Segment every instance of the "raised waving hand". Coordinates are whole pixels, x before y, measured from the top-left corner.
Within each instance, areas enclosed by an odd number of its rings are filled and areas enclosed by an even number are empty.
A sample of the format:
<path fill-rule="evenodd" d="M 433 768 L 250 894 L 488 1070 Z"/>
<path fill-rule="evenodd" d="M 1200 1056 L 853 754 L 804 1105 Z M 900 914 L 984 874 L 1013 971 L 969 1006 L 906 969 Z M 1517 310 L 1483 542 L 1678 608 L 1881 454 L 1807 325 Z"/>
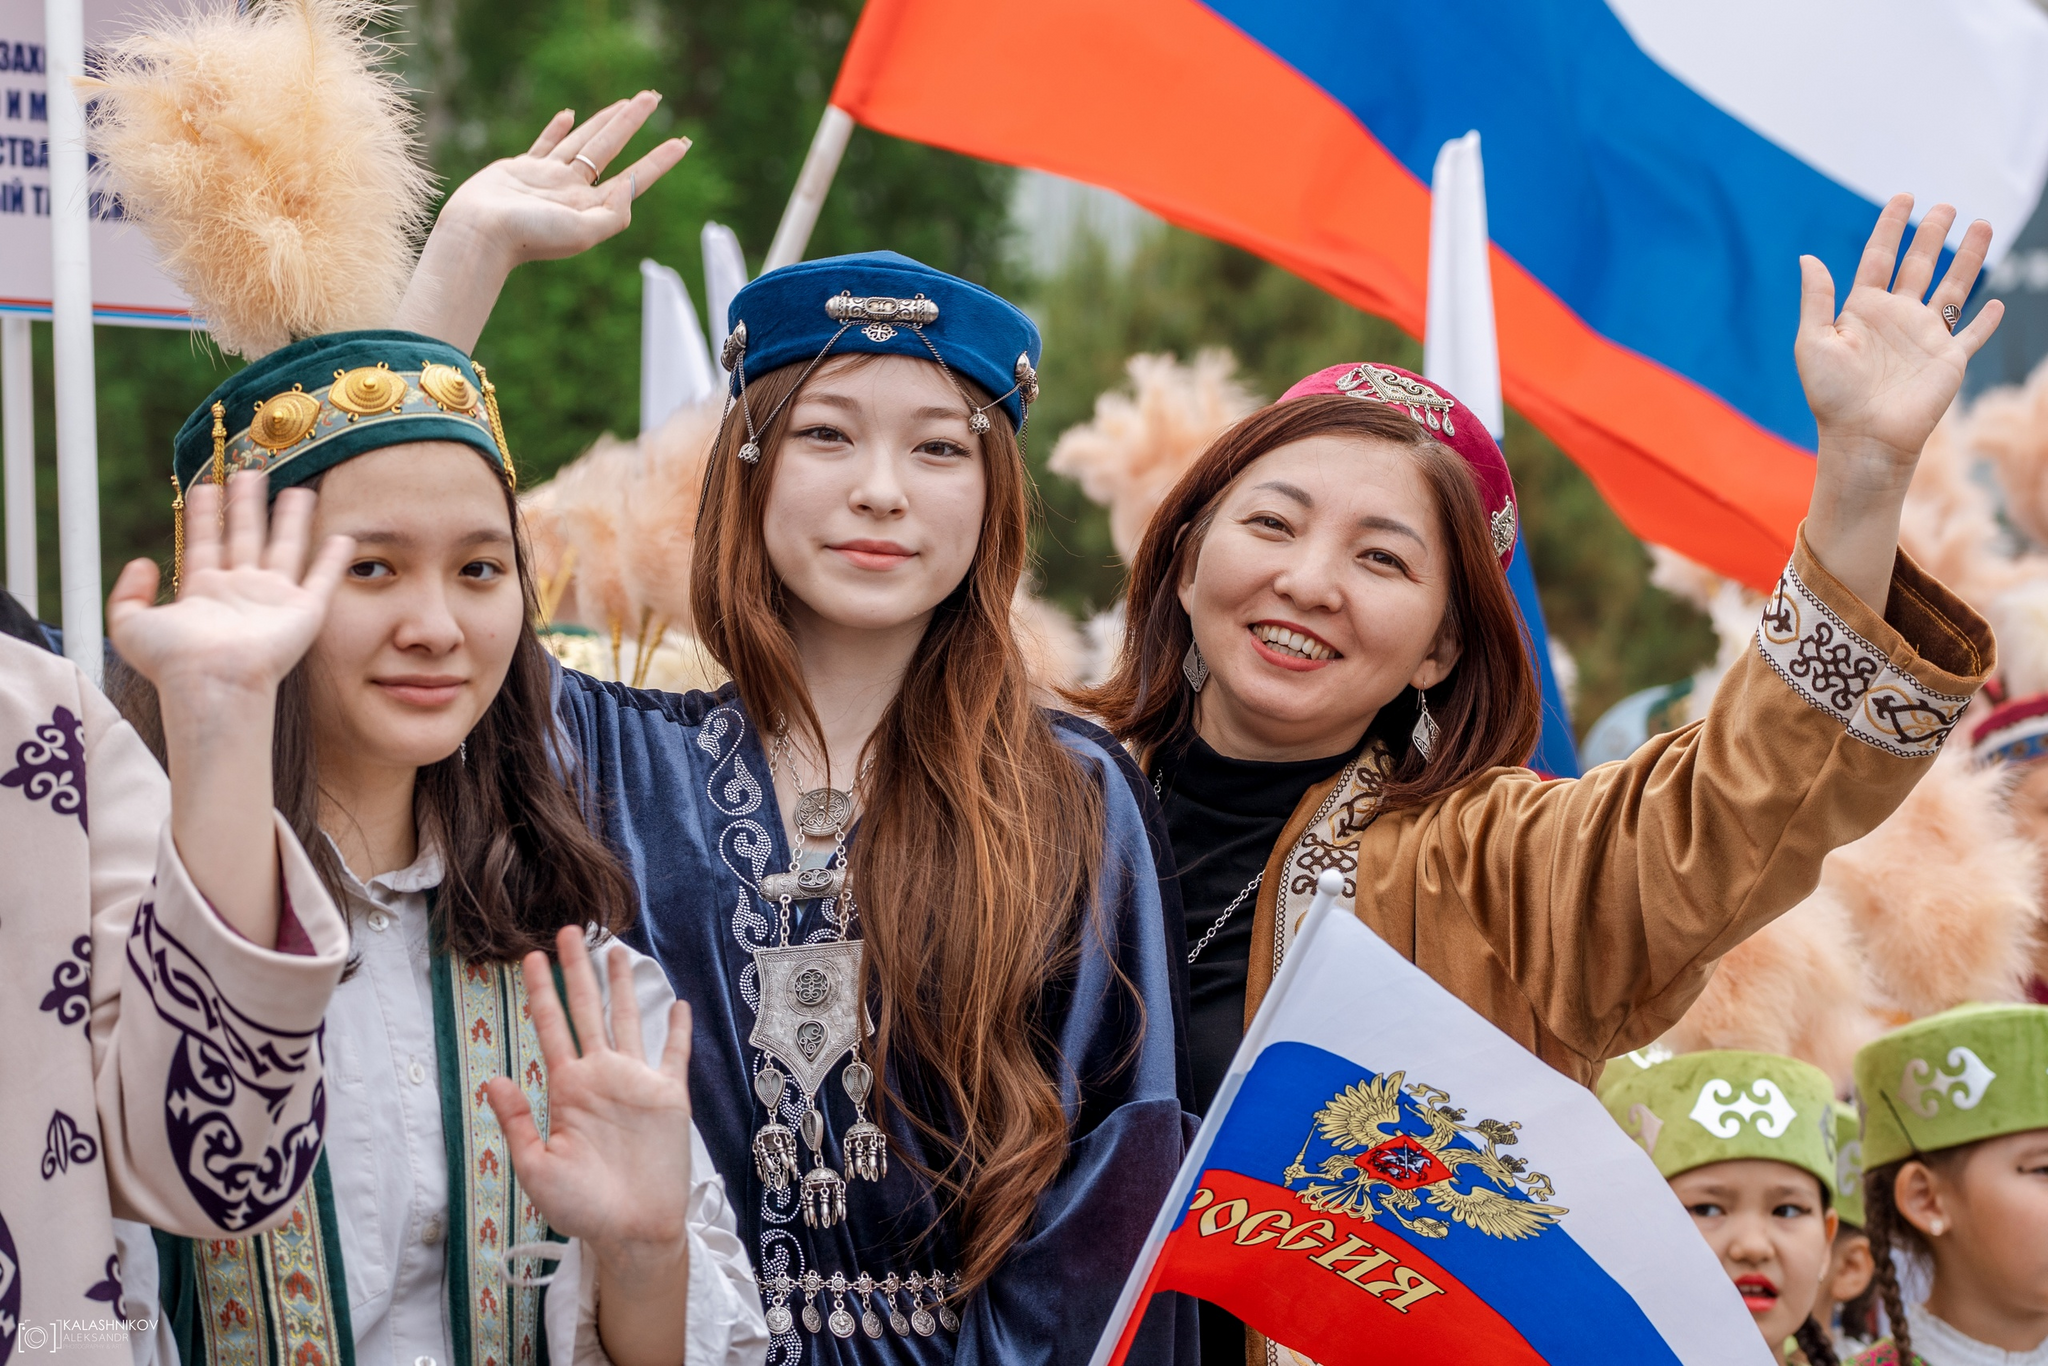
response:
<path fill-rule="evenodd" d="M 628 954 L 609 953 L 610 1020 L 581 930 L 565 927 L 556 940 L 569 1007 L 565 1015 L 546 956 L 530 953 L 523 964 L 529 1004 L 547 1072 L 549 1134 L 542 1140 L 524 1095 L 509 1077 L 490 1080 L 486 1094 L 504 1132 L 518 1181 L 555 1230 L 583 1241 L 586 1255 L 596 1259 L 600 1287 L 598 1328 L 607 1355 L 618 1366 L 674 1366 L 686 1335 L 689 1273 L 689 1205 L 693 1179 L 691 1114 L 688 1084 L 691 1025 L 689 1007 L 679 1000 L 671 1006 L 666 1044 L 657 1064 L 647 1061 Z"/>
<path fill-rule="evenodd" d="M 276 943 L 279 867 L 272 825 L 271 746 L 277 686 L 313 645 L 354 544 L 346 537 L 330 537 L 307 567 L 308 545 L 316 494 L 301 488 L 280 494 L 273 517 L 266 519 L 266 475 L 243 472 L 229 484 L 224 525 L 219 487 L 200 483 L 187 493 L 184 575 L 175 601 L 155 604 L 160 571 L 146 558 L 128 563 L 107 602 L 110 639 L 124 660 L 154 683 L 160 700 L 173 800 L 172 835 L 199 892 L 245 937 L 266 946 Z"/>
<path fill-rule="evenodd" d="M 1921 450 L 1960 389 L 1968 359 L 1991 337 L 2003 316 L 2003 304 L 1991 300 L 1967 327 L 1951 332 L 1984 262 L 1993 235 L 1988 222 L 1973 222 L 1939 283 L 1934 278 L 1941 246 L 1957 215 L 1951 205 L 1937 205 L 1926 214 L 1902 260 L 1898 254 L 1914 201 L 1902 193 L 1888 202 L 1872 232 L 1839 315 L 1832 276 L 1816 257 L 1802 257 L 1801 317 L 1794 354 L 1819 434 L 1816 482 L 1807 522 L 1807 538 L 1824 565 L 1866 604 L 1883 611 L 1896 549 L 1900 510 Z"/>
<path fill-rule="evenodd" d="M 399 312 L 398 326 L 440 338 L 467 351 L 473 349 L 507 276 L 521 263 L 574 256 L 614 236 L 630 224 L 633 201 L 682 160 L 691 145 L 686 138 L 668 138 L 626 168 L 606 177 L 610 165 L 660 104 L 660 95 L 646 91 L 616 102 L 577 126 L 573 111 L 563 110 L 552 118 L 526 153 L 493 162 L 462 183 L 443 205 Z"/>

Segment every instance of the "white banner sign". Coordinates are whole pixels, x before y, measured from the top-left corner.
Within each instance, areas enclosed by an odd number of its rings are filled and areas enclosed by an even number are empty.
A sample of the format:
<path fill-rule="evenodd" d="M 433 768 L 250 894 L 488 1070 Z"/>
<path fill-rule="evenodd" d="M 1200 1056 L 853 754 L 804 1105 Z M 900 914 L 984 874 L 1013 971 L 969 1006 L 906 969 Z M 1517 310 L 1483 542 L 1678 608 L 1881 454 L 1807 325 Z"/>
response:
<path fill-rule="evenodd" d="M 49 317 L 52 279 L 47 68 L 43 0 L 0 0 L 0 312 Z M 192 327 L 187 299 L 161 273 L 144 235 L 121 220 L 119 200 L 95 191 L 92 205 L 91 244 L 96 322 L 133 325 Z M 146 7 L 129 0 L 84 0 L 87 49 L 120 33 Z"/>

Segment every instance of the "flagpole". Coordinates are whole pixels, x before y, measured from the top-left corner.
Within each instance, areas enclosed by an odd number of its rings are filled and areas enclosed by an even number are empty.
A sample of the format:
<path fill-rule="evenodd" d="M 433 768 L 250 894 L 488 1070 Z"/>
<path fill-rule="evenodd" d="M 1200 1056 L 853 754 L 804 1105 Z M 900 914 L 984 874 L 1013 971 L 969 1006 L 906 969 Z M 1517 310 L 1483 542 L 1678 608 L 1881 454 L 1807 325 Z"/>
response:
<path fill-rule="evenodd" d="M 828 104 L 816 131 L 797 182 L 762 267 L 762 273 L 797 262 L 802 258 L 854 126 L 851 116 L 838 107 Z"/>
<path fill-rule="evenodd" d="M 88 173 L 83 109 L 72 82 L 85 74 L 82 0 L 45 0 L 52 254 L 52 324 L 56 420 L 61 618 L 66 654 L 96 684 L 101 680 L 103 660 L 93 313 Z"/>
<path fill-rule="evenodd" d="M 1235 1053 L 1225 1077 L 1162 1205 L 1090 1361 L 1090 1366 L 1108 1366 L 1116 1359 L 1149 1286 L 1150 1271 L 1185 1203 L 1223 1119 L 1257 1056 L 1264 1050 L 1277 1010 L 1303 963 L 1311 960 L 1314 942 L 1331 917 L 1344 883 L 1342 874 L 1331 868 L 1322 872 L 1300 930 Z"/>
<path fill-rule="evenodd" d="M 9 315 L 0 319 L 0 422 L 4 422 L 4 479 L 7 588 L 32 615 L 40 615 L 38 602 L 34 451 L 33 374 L 30 319 L 24 315 Z"/>

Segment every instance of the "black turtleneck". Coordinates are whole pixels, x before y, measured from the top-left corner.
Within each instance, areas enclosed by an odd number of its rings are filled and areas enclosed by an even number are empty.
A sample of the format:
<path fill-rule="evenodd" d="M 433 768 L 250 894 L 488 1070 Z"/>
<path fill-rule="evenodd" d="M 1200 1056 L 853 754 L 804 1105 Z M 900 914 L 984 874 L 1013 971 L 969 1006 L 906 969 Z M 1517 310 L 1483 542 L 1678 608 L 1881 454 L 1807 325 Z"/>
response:
<path fill-rule="evenodd" d="M 1294 762 L 1260 762 L 1224 757 L 1197 737 L 1184 754 L 1167 761 L 1160 771 L 1162 804 L 1178 869 L 1188 948 L 1192 950 L 1222 911 L 1264 867 L 1282 831 L 1306 791 L 1343 769 L 1351 754 Z M 1197 1104 L 1205 1115 L 1241 1039 L 1256 896 L 1247 896 L 1189 969 L 1188 1027 L 1190 1059 Z"/>
<path fill-rule="evenodd" d="M 1193 949 L 1224 909 L 1264 867 L 1287 822 L 1309 789 L 1343 769 L 1350 752 L 1308 761 L 1273 763 L 1226 758 L 1196 737 L 1186 752 L 1158 767 L 1162 805 L 1177 866 L 1188 948 Z M 1197 1106 L 1205 1116 L 1242 1037 L 1256 896 L 1247 896 L 1189 968 L 1188 1015 L 1189 1053 Z M 1205 1301 L 1199 1303 L 1201 1366 L 1240 1366 L 1244 1359 L 1243 1325 L 1221 1308 Z"/>

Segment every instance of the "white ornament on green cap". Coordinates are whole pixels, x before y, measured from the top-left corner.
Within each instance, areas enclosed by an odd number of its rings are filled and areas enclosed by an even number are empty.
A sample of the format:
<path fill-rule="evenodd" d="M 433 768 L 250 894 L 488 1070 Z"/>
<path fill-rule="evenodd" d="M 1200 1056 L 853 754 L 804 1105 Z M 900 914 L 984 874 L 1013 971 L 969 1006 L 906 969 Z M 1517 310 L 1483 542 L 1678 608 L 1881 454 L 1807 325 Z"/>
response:
<path fill-rule="evenodd" d="M 2009 1134 L 2048 1127 L 2048 1006 L 1969 1004 L 1911 1023 L 1866 1045 L 1856 1056 L 1854 1070 L 1863 1123 L 1863 1161 L 1867 1171 L 1907 1158 Z"/>
<path fill-rule="evenodd" d="M 1745 1159 L 1777 1160 L 1812 1173 L 1832 1196 L 1837 1182 L 1835 1099 L 1830 1081 L 1817 1067 L 1788 1057 L 1733 1049 L 1674 1055 L 1658 1062 L 1639 1054 L 1616 1060 L 1607 1068 L 1600 1085 L 1600 1099 L 1622 1128 L 1643 1147 L 1666 1178 L 1715 1162 Z"/>

